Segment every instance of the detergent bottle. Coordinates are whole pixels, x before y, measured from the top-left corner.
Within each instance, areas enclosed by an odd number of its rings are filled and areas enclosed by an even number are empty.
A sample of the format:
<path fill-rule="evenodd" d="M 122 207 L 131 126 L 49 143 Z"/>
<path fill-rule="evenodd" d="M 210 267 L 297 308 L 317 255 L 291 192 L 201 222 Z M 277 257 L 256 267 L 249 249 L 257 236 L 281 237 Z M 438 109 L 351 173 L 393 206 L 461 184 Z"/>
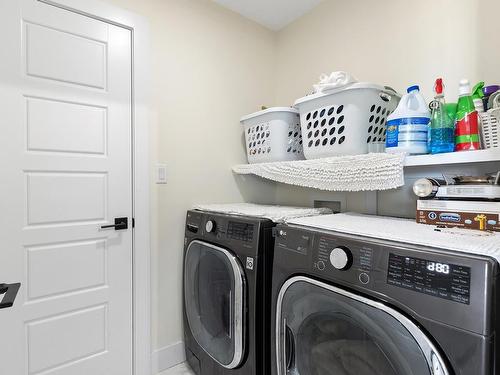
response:
<path fill-rule="evenodd" d="M 428 154 L 428 138 L 429 124 L 431 115 L 424 98 L 420 92 L 419 87 L 415 85 L 407 88 L 407 94 L 402 97 L 397 108 L 392 114 L 388 116 L 386 128 L 386 153 L 404 152 L 410 154 Z"/>
<path fill-rule="evenodd" d="M 459 99 L 457 107 L 455 134 L 455 151 L 459 151 L 476 150 L 480 149 L 479 126 L 478 112 L 475 108 L 471 93 L 470 84 L 468 80 L 465 79 L 460 81 L 459 88 Z"/>
<path fill-rule="evenodd" d="M 429 129 L 429 148 L 431 154 L 453 152 L 455 147 L 455 123 L 454 118 L 450 117 L 446 108 L 443 90 L 444 87 L 442 78 L 437 78 L 435 85 L 435 96 L 434 101 L 431 102 L 430 106 L 432 110 L 431 121 Z"/>

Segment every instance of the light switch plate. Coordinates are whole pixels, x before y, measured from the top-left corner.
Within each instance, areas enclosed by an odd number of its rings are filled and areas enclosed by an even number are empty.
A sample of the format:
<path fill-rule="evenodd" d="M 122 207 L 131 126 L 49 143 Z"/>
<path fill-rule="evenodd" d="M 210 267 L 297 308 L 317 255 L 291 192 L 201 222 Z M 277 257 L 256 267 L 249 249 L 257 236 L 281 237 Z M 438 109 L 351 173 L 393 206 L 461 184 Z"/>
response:
<path fill-rule="evenodd" d="M 167 166 L 164 164 L 157 164 L 155 169 L 156 183 L 157 184 L 166 184 L 167 182 Z"/>

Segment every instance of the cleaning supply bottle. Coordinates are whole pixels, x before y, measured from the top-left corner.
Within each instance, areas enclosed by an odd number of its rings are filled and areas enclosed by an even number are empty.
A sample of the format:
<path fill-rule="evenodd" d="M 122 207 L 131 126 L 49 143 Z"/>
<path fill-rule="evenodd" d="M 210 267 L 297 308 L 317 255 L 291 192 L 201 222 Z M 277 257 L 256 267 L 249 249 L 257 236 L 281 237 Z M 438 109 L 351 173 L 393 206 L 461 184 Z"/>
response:
<path fill-rule="evenodd" d="M 459 88 L 459 99 L 457 107 L 455 134 L 455 151 L 480 150 L 479 127 L 478 113 L 475 108 L 471 94 L 469 81 L 465 79 L 460 81 Z"/>
<path fill-rule="evenodd" d="M 419 90 L 419 86 L 412 86 L 407 89 L 407 94 L 402 97 L 396 109 L 392 114 L 388 116 L 386 128 L 386 152 L 390 153 L 399 152 L 404 152 L 410 154 L 424 154 L 428 153 L 428 131 L 430 119 L 430 114 L 425 100 Z"/>
<path fill-rule="evenodd" d="M 441 78 L 437 78 L 435 85 L 435 99 L 430 106 L 432 110 L 431 121 L 429 128 L 429 150 L 431 154 L 453 152 L 455 147 L 455 126 L 454 119 L 449 116 L 445 106 L 446 105 L 443 92 L 443 83 Z"/>
<path fill-rule="evenodd" d="M 472 90 L 472 97 L 475 109 L 476 109 L 478 113 L 484 113 L 483 96 L 484 96 L 483 91 L 485 84 L 482 80 L 474 86 Z"/>

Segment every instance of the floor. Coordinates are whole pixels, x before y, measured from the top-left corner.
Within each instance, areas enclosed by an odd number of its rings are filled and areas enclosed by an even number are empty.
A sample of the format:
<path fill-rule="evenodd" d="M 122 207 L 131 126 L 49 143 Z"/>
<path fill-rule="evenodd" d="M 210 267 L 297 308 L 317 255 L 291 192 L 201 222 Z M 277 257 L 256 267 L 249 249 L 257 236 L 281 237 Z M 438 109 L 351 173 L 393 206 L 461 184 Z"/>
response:
<path fill-rule="evenodd" d="M 184 364 L 179 364 L 181 365 L 176 366 L 165 371 L 159 374 L 160 375 L 194 375 L 194 374 L 190 369 L 188 365 Z"/>

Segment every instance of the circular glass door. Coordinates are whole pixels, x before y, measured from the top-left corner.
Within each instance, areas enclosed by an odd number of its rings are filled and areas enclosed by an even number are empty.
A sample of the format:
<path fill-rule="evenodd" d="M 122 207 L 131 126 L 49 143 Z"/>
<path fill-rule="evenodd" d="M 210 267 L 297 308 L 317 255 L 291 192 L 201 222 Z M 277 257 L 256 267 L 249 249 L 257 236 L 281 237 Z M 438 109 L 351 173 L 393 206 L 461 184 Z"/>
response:
<path fill-rule="evenodd" d="M 296 277 L 285 283 L 279 296 L 277 322 L 277 359 L 279 375 L 433 375 L 445 375 L 449 374 L 437 350 L 420 329 L 400 313 L 382 304 L 314 280 L 303 277 Z"/>
<path fill-rule="evenodd" d="M 244 352 L 244 293 L 245 283 L 243 270 L 237 258 L 225 249 L 199 241 L 193 241 L 188 246 L 185 257 L 184 282 L 184 298 L 186 314 L 191 332 L 202 349 L 221 365 L 227 368 L 235 368 L 240 365 Z"/>

